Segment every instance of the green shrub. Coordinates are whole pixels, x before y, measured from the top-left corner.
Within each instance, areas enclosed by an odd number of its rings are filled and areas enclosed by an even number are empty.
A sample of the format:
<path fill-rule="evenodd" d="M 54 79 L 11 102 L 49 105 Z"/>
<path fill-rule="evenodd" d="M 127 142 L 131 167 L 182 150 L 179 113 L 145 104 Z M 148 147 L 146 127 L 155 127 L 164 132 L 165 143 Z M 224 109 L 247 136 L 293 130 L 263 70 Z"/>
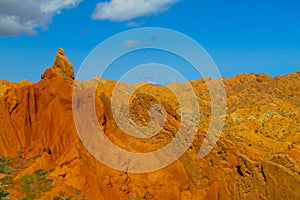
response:
<path fill-rule="evenodd" d="M 7 191 L 1 190 L 0 191 L 0 199 L 2 199 L 6 198 L 9 194 Z"/>
<path fill-rule="evenodd" d="M 15 173 L 15 170 L 11 168 L 11 164 L 13 164 L 5 158 L 6 157 L 0 156 L 0 174 L 11 174 Z"/>
<path fill-rule="evenodd" d="M 53 198 L 53 200 L 71 200 L 71 196 L 66 195 L 64 192 L 59 192 L 59 195 Z"/>
<path fill-rule="evenodd" d="M 7 189 L 11 187 L 13 183 L 14 183 L 12 178 L 11 177 L 7 175 L 7 176 L 4 177 L 0 179 L 0 190 L 3 189 Z"/>
<path fill-rule="evenodd" d="M 24 176 L 19 179 L 21 190 L 25 193 L 26 197 L 26 199 L 30 200 L 33 199 L 40 197 L 41 193 L 51 190 L 53 181 L 52 179 L 47 179 L 48 173 L 49 172 L 43 169 L 38 169 L 40 170 L 36 170 L 33 174 L 27 175 Z"/>

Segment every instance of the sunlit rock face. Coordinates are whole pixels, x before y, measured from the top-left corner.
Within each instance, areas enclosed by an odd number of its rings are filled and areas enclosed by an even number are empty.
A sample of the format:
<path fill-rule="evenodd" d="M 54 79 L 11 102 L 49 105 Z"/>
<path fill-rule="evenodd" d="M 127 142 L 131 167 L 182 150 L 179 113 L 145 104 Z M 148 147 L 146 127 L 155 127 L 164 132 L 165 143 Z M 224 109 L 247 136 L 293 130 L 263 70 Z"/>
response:
<path fill-rule="evenodd" d="M 0 178 L 11 176 L 14 186 L 7 189 L 10 199 L 18 199 L 26 197 L 26 193 L 22 187 L 21 177 L 34 174 L 38 169 L 44 169 L 48 172 L 47 176 L 51 181 L 50 187 L 35 197 L 39 199 L 52 199 L 59 196 L 68 196 L 72 199 L 120 199 L 179 200 L 220 199 L 300 199 L 300 72 L 273 78 L 264 74 L 240 74 L 235 77 L 223 79 L 225 85 L 227 97 L 226 121 L 221 136 L 211 152 L 205 158 L 199 158 L 199 149 L 206 134 L 211 120 L 211 110 L 210 97 L 204 79 L 189 81 L 198 98 L 200 115 L 198 131 L 191 146 L 179 159 L 163 169 L 143 174 L 130 173 L 113 169 L 96 160 L 87 150 L 79 137 L 74 123 L 72 109 L 72 95 L 74 84 L 74 70 L 63 50 L 59 49 L 53 65 L 47 69 L 38 83 L 30 83 L 25 81 L 20 83 L 0 82 L 0 155 L 9 160 L 9 167 L 14 173 L 8 173 L 7 167 L 0 172 Z M 160 149 L 169 143 L 176 134 L 181 122 L 180 104 L 171 90 L 164 86 L 157 86 L 150 83 L 138 88 L 131 97 L 127 105 L 120 105 L 119 113 L 127 106 L 129 110 L 129 118 L 139 126 L 145 126 L 150 123 L 149 109 L 155 104 L 161 104 L 165 110 L 166 122 L 157 134 L 149 138 L 139 139 L 126 134 L 117 124 L 112 113 L 111 98 L 116 82 L 98 78 L 82 84 L 83 92 L 90 93 L 88 84 L 98 83 L 94 103 L 99 126 L 102 131 L 113 144 L 127 151 L 138 152 L 150 152 Z M 178 91 L 183 91 L 184 83 L 173 83 L 168 87 Z M 129 91 L 136 86 L 122 83 L 125 91 Z M 193 111 L 185 111 L 192 115 Z M 110 152 L 100 152 L 105 155 Z"/>

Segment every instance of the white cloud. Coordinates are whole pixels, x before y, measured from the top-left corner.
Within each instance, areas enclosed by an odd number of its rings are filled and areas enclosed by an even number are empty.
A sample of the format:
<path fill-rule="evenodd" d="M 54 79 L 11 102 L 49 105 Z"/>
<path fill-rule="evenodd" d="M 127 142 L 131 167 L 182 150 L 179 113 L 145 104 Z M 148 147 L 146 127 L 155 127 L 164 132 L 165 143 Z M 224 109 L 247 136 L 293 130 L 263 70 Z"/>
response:
<path fill-rule="evenodd" d="M 60 13 L 62 9 L 66 9 L 75 7 L 84 0 L 63 0 L 65 1 L 57 0 L 0 0 L 0 35 L 4 36 L 26 34 L 32 35 L 36 34 L 36 29 L 38 28 L 47 29 L 47 25 L 51 23 L 53 16 Z"/>
<path fill-rule="evenodd" d="M 77 7 L 83 0 L 0 0 L 0 35 L 5 36 L 26 34 L 31 35 L 35 35 L 38 28 L 47 29 L 47 27 L 52 21 L 53 16 L 61 13 L 63 9 L 67 9 Z M 98 3 L 92 15 L 93 20 L 94 19 L 117 21 L 127 21 L 139 17 L 157 14 L 168 10 L 172 5 L 181 0 L 112 0 Z M 143 22 L 139 23 L 133 22 L 129 22 L 125 25 L 129 27 L 137 27 L 143 24 Z"/>
<path fill-rule="evenodd" d="M 156 36 L 152 36 L 152 37 L 148 39 L 149 40 L 142 42 L 144 41 L 141 41 L 134 39 L 124 41 L 122 44 L 123 47 L 128 48 L 142 47 L 146 46 L 153 45 L 153 43 L 154 43 L 160 39 Z"/>
<path fill-rule="evenodd" d="M 128 40 L 123 43 L 123 47 L 130 48 L 134 48 L 139 46 L 140 44 L 141 43 L 137 40 Z"/>
<path fill-rule="evenodd" d="M 144 24 L 144 22 L 140 22 L 140 23 L 132 21 L 131 21 L 127 23 L 126 22 L 126 26 L 130 28 L 133 28 L 138 27 Z"/>
<path fill-rule="evenodd" d="M 84 0 L 47 0 L 43 5 L 42 3 L 41 8 L 43 12 L 51 13 L 56 12 L 60 13 L 62 8 L 63 9 L 77 7 L 78 4 Z"/>
<path fill-rule="evenodd" d="M 96 8 L 93 13 L 92 16 L 93 19 L 105 20 L 118 21 L 127 21 L 136 18 L 144 16 L 147 16 L 163 12 L 169 9 L 171 5 L 181 0 L 112 0 L 108 2 L 101 2 L 97 4 Z"/>

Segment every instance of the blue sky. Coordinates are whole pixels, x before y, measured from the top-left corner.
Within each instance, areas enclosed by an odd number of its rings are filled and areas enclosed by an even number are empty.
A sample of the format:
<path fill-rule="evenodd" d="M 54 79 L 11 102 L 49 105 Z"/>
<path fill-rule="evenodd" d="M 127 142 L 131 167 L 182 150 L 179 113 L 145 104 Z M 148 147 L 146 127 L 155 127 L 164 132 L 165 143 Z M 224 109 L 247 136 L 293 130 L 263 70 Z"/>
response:
<path fill-rule="evenodd" d="M 123 31 L 138 27 L 162 27 L 172 29 L 184 33 L 197 41 L 205 48 L 217 65 L 223 77 L 231 77 L 243 72 L 267 73 L 273 76 L 286 74 L 300 70 L 300 1 L 294 0 L 210 0 L 206 1 L 198 0 L 150 0 L 145 2 L 140 0 L 115 0 L 109 1 L 85 0 L 71 0 L 67 1 L 51 0 L 0 0 L 0 79 L 5 79 L 13 81 L 19 81 L 23 79 L 38 81 L 44 70 L 52 65 L 56 52 L 59 47 L 63 48 L 77 71 L 85 58 L 93 48 L 106 39 Z M 195 79 L 195 77 L 187 75 L 186 79 Z"/>

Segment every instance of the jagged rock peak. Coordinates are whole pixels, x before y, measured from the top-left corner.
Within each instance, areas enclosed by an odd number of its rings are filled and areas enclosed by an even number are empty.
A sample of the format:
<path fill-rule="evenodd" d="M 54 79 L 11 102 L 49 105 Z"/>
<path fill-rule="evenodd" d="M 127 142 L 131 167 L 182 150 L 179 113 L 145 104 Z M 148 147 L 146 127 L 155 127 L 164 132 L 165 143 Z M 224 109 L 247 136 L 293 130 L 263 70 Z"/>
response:
<path fill-rule="evenodd" d="M 53 64 L 51 68 L 47 69 L 43 75 L 42 74 L 42 79 L 49 78 L 53 77 L 54 74 L 53 73 L 59 72 L 64 78 L 73 80 L 75 79 L 73 66 L 71 62 L 68 59 L 65 54 L 65 51 L 61 48 L 59 48 L 57 52 L 56 57 Z"/>
<path fill-rule="evenodd" d="M 57 53 L 56 56 L 53 66 L 54 67 L 58 68 L 62 74 L 67 76 L 73 79 L 74 79 L 74 71 L 72 63 L 69 61 L 65 54 L 65 51 L 61 48 L 59 48 Z"/>

